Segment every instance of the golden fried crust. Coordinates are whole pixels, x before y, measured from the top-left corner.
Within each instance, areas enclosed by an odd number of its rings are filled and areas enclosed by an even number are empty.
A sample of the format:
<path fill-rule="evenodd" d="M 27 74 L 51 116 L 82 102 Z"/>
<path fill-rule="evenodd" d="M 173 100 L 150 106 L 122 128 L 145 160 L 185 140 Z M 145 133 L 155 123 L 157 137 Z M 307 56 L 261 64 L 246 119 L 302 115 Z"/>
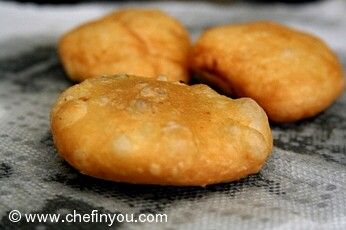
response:
<path fill-rule="evenodd" d="M 62 37 L 59 42 L 58 52 L 65 69 L 71 79 L 77 81 L 82 81 L 88 78 L 123 73 L 135 74 L 141 76 L 156 77 L 160 75 L 165 75 L 170 80 L 188 82 L 187 59 L 190 48 L 190 42 L 188 34 L 184 27 L 175 19 L 158 10 L 138 9 L 124 9 L 112 13 L 92 22 L 87 23 L 69 32 Z"/>
<path fill-rule="evenodd" d="M 335 54 L 319 39 L 311 35 L 291 29 L 285 26 L 270 22 L 254 22 L 252 23 L 222 26 L 205 31 L 197 42 L 191 55 L 191 68 L 196 72 L 228 93 L 240 97 L 246 96 L 252 98 L 262 106 L 270 119 L 276 122 L 289 122 L 313 116 L 324 110 L 344 91 L 344 80 L 341 66 Z"/>
<path fill-rule="evenodd" d="M 235 100 L 220 95 L 205 85 L 188 86 L 184 84 L 156 80 L 147 78 L 123 75 L 111 77 L 102 77 L 89 79 L 66 90 L 58 99 L 51 112 L 51 126 L 54 142 L 60 154 L 73 166 L 83 173 L 92 176 L 109 180 L 133 183 L 188 186 L 197 185 L 203 186 L 209 184 L 232 181 L 254 173 L 258 172 L 271 152 L 272 148 L 272 137 L 266 114 L 252 99 L 246 98 Z"/>

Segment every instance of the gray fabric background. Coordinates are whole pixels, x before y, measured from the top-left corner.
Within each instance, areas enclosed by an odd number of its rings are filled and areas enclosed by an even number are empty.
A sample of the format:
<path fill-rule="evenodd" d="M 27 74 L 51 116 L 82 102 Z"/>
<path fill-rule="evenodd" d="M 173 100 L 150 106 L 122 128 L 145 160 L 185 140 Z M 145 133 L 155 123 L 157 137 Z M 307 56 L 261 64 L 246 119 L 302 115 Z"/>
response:
<path fill-rule="evenodd" d="M 132 185 L 102 181 L 79 174 L 58 156 L 52 142 L 49 125 L 49 111 L 58 94 L 73 83 L 68 81 L 56 56 L 56 39 L 62 32 L 84 20 L 98 15 L 119 5 L 78 5 L 70 8 L 64 7 L 38 7 L 30 5 L 18 5 L 0 2 L 1 32 L 0 40 L 0 229 L 102 229 L 106 227 L 104 223 L 84 224 L 80 223 L 70 224 L 35 223 L 29 224 L 22 222 L 12 224 L 8 219 L 8 214 L 13 208 L 22 212 L 51 213 L 65 213 L 75 209 L 82 213 L 89 213 L 94 209 L 109 213 L 168 213 L 168 223 L 162 224 L 116 223 L 111 227 L 115 229 L 346 229 L 346 144 L 346 94 L 327 110 L 315 118 L 291 124 L 279 125 L 272 125 L 275 147 L 272 156 L 260 173 L 233 183 L 215 185 L 204 188 L 195 187 L 189 188 Z M 187 26 L 194 37 L 204 28 L 214 25 L 240 21 L 270 18 L 314 33 L 324 38 L 339 55 L 345 67 L 346 63 L 346 46 L 345 42 L 346 24 L 346 1 L 331 0 L 302 6 L 272 5 L 251 5 L 243 3 L 220 5 L 199 2 L 141 3 L 146 6 L 157 6 L 177 17 Z"/>

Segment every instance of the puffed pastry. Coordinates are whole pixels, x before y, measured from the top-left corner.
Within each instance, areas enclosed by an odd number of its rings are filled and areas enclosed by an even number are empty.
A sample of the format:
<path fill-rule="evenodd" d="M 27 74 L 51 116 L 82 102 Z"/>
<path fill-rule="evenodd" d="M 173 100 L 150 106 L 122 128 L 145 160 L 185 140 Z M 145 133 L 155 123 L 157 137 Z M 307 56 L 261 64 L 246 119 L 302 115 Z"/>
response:
<path fill-rule="evenodd" d="M 60 40 L 58 46 L 58 51 L 62 64 L 68 75 L 74 81 L 79 82 L 89 78 L 123 73 L 134 74 L 149 77 L 156 77 L 160 75 L 166 76 L 168 80 L 188 82 L 189 77 L 187 63 L 188 54 L 190 50 L 190 42 L 188 33 L 181 23 L 172 17 L 159 10 L 147 9 L 134 9 L 130 8 L 120 10 L 88 23 L 82 25 L 65 34 Z"/>
<path fill-rule="evenodd" d="M 276 23 L 264 21 L 221 26 L 206 30 L 200 37 L 196 43 L 191 54 L 190 68 L 206 81 L 232 96 L 239 97 L 249 97 L 255 100 L 266 112 L 269 118 L 275 122 L 291 122 L 316 115 L 331 105 L 344 90 L 344 80 L 342 67 L 336 55 L 322 40 L 312 35 Z"/>
<path fill-rule="evenodd" d="M 267 117 L 264 111 L 254 100 L 247 98 L 238 99 L 234 100 L 219 94 L 207 86 L 202 84 L 190 86 L 181 83 L 134 76 L 120 75 L 118 76 L 93 78 L 71 87 L 61 94 L 51 112 L 51 126 L 54 142 L 60 155 L 69 163 L 82 173 L 95 177 L 113 181 L 133 183 L 186 186 L 204 186 L 210 184 L 233 181 L 258 172 L 262 167 L 272 150 L 273 140 Z"/>

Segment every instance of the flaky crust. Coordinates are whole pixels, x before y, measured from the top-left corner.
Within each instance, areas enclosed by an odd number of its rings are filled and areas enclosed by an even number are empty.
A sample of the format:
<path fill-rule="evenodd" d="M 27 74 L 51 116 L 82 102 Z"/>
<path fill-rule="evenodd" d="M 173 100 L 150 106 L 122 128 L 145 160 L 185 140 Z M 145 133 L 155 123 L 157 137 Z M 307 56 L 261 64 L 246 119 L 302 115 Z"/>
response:
<path fill-rule="evenodd" d="M 336 56 L 326 45 L 323 41 L 311 35 L 271 22 L 254 22 L 250 23 L 223 26 L 210 29 L 204 32 L 198 40 L 191 55 L 191 68 L 200 75 L 229 94 L 239 97 L 251 97 L 262 106 L 270 119 L 276 122 L 290 122 L 313 116 L 324 110 L 344 91 L 344 80 L 341 65 Z"/>
<path fill-rule="evenodd" d="M 58 46 L 58 52 L 63 65 L 69 77 L 73 80 L 78 82 L 93 77 L 111 75 L 118 73 L 124 73 L 133 74 L 150 77 L 156 77 L 160 75 L 165 75 L 170 80 L 188 82 L 187 59 L 190 48 L 190 42 L 188 34 L 186 30 L 177 20 L 158 10 L 146 9 L 124 9 L 107 15 L 97 20 L 84 24 L 73 30 L 65 34 L 60 40 Z"/>
<path fill-rule="evenodd" d="M 91 78 L 66 90 L 58 99 L 51 112 L 51 126 L 54 142 L 60 154 L 73 166 L 83 173 L 92 176 L 109 180 L 133 183 L 188 186 L 197 185 L 203 186 L 209 184 L 232 181 L 258 172 L 271 152 L 272 148 L 272 137 L 266 114 L 252 99 L 246 98 L 234 100 L 220 95 L 205 85 L 188 86 L 184 84 L 162 81 L 146 78 L 123 75 L 122 76 Z"/>

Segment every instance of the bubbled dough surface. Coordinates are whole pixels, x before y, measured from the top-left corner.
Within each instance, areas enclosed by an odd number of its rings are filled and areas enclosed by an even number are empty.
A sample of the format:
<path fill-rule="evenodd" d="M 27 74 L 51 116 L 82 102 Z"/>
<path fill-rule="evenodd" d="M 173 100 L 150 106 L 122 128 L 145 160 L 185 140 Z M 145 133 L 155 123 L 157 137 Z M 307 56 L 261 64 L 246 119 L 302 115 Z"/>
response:
<path fill-rule="evenodd" d="M 166 75 L 169 80 L 180 81 L 188 81 L 187 64 L 187 58 L 190 47 L 189 35 L 185 29 L 177 20 L 158 10 L 142 9 L 124 9 L 112 13 L 94 21 L 82 25 L 64 35 L 59 42 L 59 47 L 58 51 L 64 67 L 71 79 L 78 81 L 97 76 L 112 75 L 118 73 L 123 73 L 134 74 L 142 76 L 155 77 L 159 75 Z"/>
<path fill-rule="evenodd" d="M 335 54 L 319 39 L 315 37 L 272 22 L 255 22 L 245 24 L 227 25 L 211 29 L 204 32 L 195 45 L 191 58 L 191 65 L 194 70 L 227 92 L 240 97 L 250 97 L 257 101 L 264 109 L 271 120 L 278 122 L 285 122 L 294 121 L 315 115 L 325 109 L 343 92 L 344 80 L 341 66 Z"/>
<path fill-rule="evenodd" d="M 90 79 L 68 89 L 60 96 L 51 112 L 51 124 L 54 141 L 59 153 L 72 165 L 83 173 L 93 176 L 110 180 L 137 183 L 183 185 L 202 185 L 235 180 L 259 171 L 272 149 L 272 136 L 265 113 L 253 100 L 248 98 L 233 100 L 220 95 L 205 85 L 188 86 L 184 84 L 161 81 L 145 78 L 124 75 L 113 77 L 105 77 Z"/>

